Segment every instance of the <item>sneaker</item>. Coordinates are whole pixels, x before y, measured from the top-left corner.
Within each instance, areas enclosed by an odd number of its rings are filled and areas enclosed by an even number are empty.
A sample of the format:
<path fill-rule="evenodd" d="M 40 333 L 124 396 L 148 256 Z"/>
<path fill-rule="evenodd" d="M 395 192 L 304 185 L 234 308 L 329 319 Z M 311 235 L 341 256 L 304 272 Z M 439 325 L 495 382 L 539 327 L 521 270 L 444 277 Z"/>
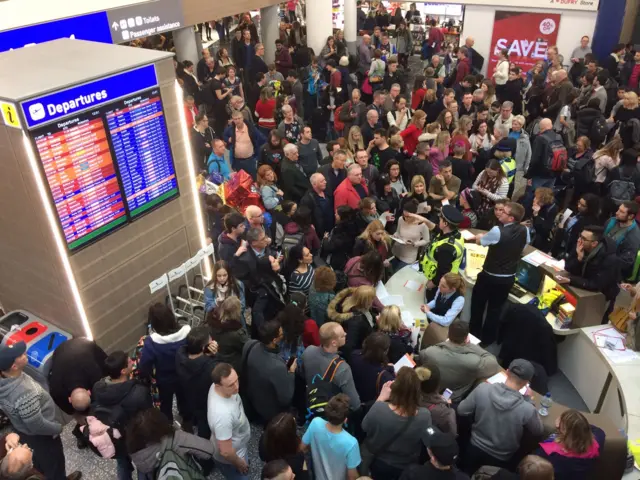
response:
<path fill-rule="evenodd" d="M 66 477 L 67 479 L 68 480 L 80 480 L 82 477 L 82 472 L 78 471 L 76 471 Z"/>

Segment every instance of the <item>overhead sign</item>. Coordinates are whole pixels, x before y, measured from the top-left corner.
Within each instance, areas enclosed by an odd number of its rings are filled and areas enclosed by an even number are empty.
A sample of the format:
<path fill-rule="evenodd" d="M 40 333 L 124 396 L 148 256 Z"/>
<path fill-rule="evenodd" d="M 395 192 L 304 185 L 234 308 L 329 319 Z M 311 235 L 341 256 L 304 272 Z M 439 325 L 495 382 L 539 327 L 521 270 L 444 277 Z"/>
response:
<path fill-rule="evenodd" d="M 11 30 L 0 32 L 0 52 L 20 48 L 32 46 L 41 43 L 62 38 L 69 38 L 106 43 L 112 43 L 111 33 L 106 12 L 99 12 L 90 14 L 28 26 Z"/>
<path fill-rule="evenodd" d="M 3 120 L 5 125 L 16 128 L 21 128 L 21 125 L 17 110 L 14 104 L 5 102 L 0 102 L 0 109 L 2 113 Z"/>
<path fill-rule="evenodd" d="M 96 81 L 80 85 L 21 103 L 22 108 L 28 128 L 32 128 L 63 117 L 116 100 L 120 98 L 158 85 L 154 66 L 150 65 L 101 79 Z"/>
<path fill-rule="evenodd" d="M 174 30 L 183 27 L 185 22 L 181 0 L 158 0 L 156 1 L 133 5 L 107 11 L 108 19 L 112 37 L 114 43 L 121 43 Z"/>
<path fill-rule="evenodd" d="M 500 11 L 496 11 L 495 16 L 489 61 L 488 72 L 492 74 L 498 61 L 500 52 L 506 49 L 508 53 L 509 62 L 519 67 L 524 71 L 529 71 L 537 62 L 546 59 L 547 47 L 556 44 L 561 17 L 560 13 L 539 13 Z"/>
<path fill-rule="evenodd" d="M 543 11 L 551 9 L 568 10 L 597 11 L 600 0 L 528 0 L 525 2 L 522 0 L 445 0 L 440 3 L 450 3 L 466 5 L 481 5 L 499 7 L 520 7 L 532 9 L 539 11 Z"/>

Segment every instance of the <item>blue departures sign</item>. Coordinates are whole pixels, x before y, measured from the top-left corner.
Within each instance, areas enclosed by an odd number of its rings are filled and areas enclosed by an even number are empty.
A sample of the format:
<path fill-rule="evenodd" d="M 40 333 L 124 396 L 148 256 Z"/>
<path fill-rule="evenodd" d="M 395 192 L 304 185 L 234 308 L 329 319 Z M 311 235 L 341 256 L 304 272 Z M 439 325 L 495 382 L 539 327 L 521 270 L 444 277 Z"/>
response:
<path fill-rule="evenodd" d="M 107 13 L 103 11 L 70 18 L 43 23 L 0 32 L 0 52 L 31 46 L 40 43 L 62 38 L 69 38 L 106 43 L 113 43 Z"/>
<path fill-rule="evenodd" d="M 60 118 L 72 115 L 86 109 L 93 108 L 105 103 L 112 102 L 120 98 L 152 87 L 158 84 L 154 66 L 150 65 L 85 84 L 80 85 L 21 103 L 28 128 L 33 128 Z"/>

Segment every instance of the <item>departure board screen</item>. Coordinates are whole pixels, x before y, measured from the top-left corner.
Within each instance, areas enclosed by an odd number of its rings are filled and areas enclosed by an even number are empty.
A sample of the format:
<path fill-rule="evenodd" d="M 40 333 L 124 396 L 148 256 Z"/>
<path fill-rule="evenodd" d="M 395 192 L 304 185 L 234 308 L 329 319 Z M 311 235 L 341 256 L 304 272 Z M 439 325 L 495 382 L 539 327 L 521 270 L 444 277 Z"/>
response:
<path fill-rule="evenodd" d="M 131 217 L 136 217 L 178 194 L 177 181 L 168 139 L 163 109 L 159 89 L 153 89 L 135 96 L 110 105 L 105 112 L 106 119 L 122 182 L 125 198 Z"/>
<path fill-rule="evenodd" d="M 102 118 L 98 115 L 90 113 L 54 124 L 33 135 L 65 238 L 70 250 L 76 249 L 127 222 L 127 216 Z"/>
<path fill-rule="evenodd" d="M 155 87 L 105 104 L 90 110 L 55 121 L 31 131 L 32 136 L 50 191 L 64 236 L 70 251 L 76 251 L 158 206 L 178 196 L 179 192 L 159 88 Z"/>

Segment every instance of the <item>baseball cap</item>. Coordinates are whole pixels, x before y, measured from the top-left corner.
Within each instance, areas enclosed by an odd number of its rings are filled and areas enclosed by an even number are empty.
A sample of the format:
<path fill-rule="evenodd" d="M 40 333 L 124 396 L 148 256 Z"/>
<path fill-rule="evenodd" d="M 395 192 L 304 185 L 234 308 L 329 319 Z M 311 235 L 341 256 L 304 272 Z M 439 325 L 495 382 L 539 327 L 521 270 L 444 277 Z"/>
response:
<path fill-rule="evenodd" d="M 450 433 L 445 433 L 434 427 L 429 427 L 427 430 L 427 445 L 433 455 L 439 464 L 443 466 L 451 466 L 455 464 L 459 451 L 458 445 L 454 435 Z"/>
<path fill-rule="evenodd" d="M 22 341 L 9 345 L 4 345 L 0 346 L 0 371 L 4 371 L 9 370 L 14 363 L 16 358 L 17 358 L 26 352 L 26 345 L 24 341 Z"/>
<path fill-rule="evenodd" d="M 455 207 L 451 205 L 444 205 L 441 210 L 442 217 L 449 223 L 456 225 L 458 225 L 462 222 L 464 218 L 461 212 Z"/>
<path fill-rule="evenodd" d="M 512 373 L 516 376 L 522 380 L 530 382 L 536 372 L 533 366 L 529 361 L 522 359 L 515 359 L 509 364 L 508 371 Z"/>

